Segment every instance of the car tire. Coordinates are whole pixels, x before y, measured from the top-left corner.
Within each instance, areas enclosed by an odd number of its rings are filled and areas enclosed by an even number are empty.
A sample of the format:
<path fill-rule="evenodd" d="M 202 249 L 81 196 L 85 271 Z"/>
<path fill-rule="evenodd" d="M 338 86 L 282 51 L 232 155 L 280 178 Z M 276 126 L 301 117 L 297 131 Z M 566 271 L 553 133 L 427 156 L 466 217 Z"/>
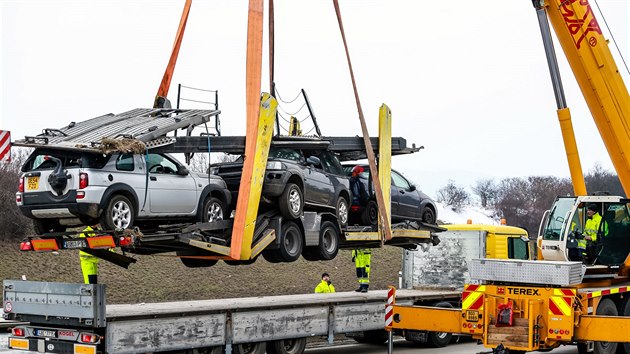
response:
<path fill-rule="evenodd" d="M 271 341 L 267 343 L 267 354 L 301 354 L 304 352 L 307 342 L 307 338 L 294 338 L 290 339 L 286 339 L 282 340 Z"/>
<path fill-rule="evenodd" d="M 619 316 L 618 310 L 614 302 L 609 298 L 604 298 L 598 305 L 595 312 L 596 315 L 613 316 Z M 602 342 L 598 341 L 594 343 L 594 354 L 612 354 L 616 353 L 619 343 L 615 342 Z"/>
<path fill-rule="evenodd" d="M 106 230 L 126 229 L 134 226 L 134 217 L 135 217 L 133 205 L 128 198 L 122 195 L 114 195 L 107 203 L 105 208 L 102 213 L 100 218 L 101 226 Z"/>
<path fill-rule="evenodd" d="M 213 222 L 219 220 L 224 220 L 227 212 L 224 204 L 219 198 L 209 196 L 204 200 L 199 217 L 199 221 L 204 222 Z"/>
<path fill-rule="evenodd" d="M 378 206 L 375 200 L 369 200 L 367 204 L 363 209 L 361 213 L 361 224 L 365 226 L 370 226 L 378 224 Z"/>
<path fill-rule="evenodd" d="M 427 344 L 432 347 L 437 348 L 441 348 L 447 346 L 451 341 L 452 337 L 452 333 L 440 332 L 428 332 L 427 337 Z M 451 304 L 447 302 L 439 302 L 432 306 L 442 308 L 454 308 Z"/>
<path fill-rule="evenodd" d="M 288 183 L 285 188 L 282 194 L 279 198 L 279 206 L 282 216 L 290 220 L 294 220 L 299 218 L 302 216 L 304 204 L 303 193 L 299 186 L 294 183 Z"/>
<path fill-rule="evenodd" d="M 340 225 L 343 227 L 347 226 L 349 217 L 349 210 L 350 210 L 348 202 L 346 198 L 342 196 L 337 197 L 336 208 L 336 215 Z"/>
<path fill-rule="evenodd" d="M 201 268 L 215 266 L 218 262 L 218 260 L 203 259 L 189 258 L 179 258 L 183 265 L 189 268 Z M 190 252 L 182 251 L 178 251 L 175 253 L 179 256 L 186 256 L 201 255 L 199 254 L 195 254 Z"/>
<path fill-rule="evenodd" d="M 40 235 L 51 232 L 62 232 L 66 231 L 66 227 L 59 225 L 59 223 L 53 220 L 39 219 L 33 219 L 33 228 L 36 234 Z"/>
<path fill-rule="evenodd" d="M 232 347 L 234 354 L 265 354 L 266 350 L 266 342 L 259 342 L 255 343 L 249 343 L 234 345 Z"/>
<path fill-rule="evenodd" d="M 423 210 L 421 218 L 424 223 L 431 224 L 436 224 L 436 220 L 435 213 L 430 207 L 425 207 Z"/>

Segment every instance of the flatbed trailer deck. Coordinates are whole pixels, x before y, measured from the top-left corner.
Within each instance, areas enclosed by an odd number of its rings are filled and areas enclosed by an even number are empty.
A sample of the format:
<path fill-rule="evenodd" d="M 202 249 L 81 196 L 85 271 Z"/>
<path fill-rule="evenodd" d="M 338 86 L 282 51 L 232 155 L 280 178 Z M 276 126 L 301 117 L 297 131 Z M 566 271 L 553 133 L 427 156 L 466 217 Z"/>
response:
<path fill-rule="evenodd" d="M 265 345 L 269 342 L 281 340 L 305 340 L 309 337 L 324 336 L 332 343 L 334 335 L 339 334 L 383 330 L 387 290 L 378 290 L 367 293 L 346 292 L 322 294 L 306 294 L 141 304 L 125 304 L 105 305 L 105 285 L 100 285 L 15 281 L 6 280 L 4 284 L 4 304 L 8 319 L 31 322 L 29 326 L 21 326 L 24 336 L 11 335 L 9 342 L 9 348 L 36 351 L 41 348 L 50 353 L 140 353 L 184 350 L 188 349 L 230 350 L 236 345 Z M 462 293 L 456 291 L 435 289 L 431 290 L 400 290 L 397 295 L 397 302 L 401 304 L 430 304 L 442 301 L 458 301 Z M 71 338 L 80 338 L 79 333 L 97 334 L 99 340 L 95 343 L 82 343 Z M 82 309 L 94 314 L 94 318 L 80 317 Z M 86 303 L 87 299 L 94 299 L 92 306 Z M 75 333 L 74 337 L 61 335 Z"/>

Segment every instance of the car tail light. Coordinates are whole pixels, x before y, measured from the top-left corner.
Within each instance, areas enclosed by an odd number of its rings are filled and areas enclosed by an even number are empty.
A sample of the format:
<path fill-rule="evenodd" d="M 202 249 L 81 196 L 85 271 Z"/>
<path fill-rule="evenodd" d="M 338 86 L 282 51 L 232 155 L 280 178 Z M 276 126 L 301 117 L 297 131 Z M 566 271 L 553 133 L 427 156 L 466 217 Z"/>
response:
<path fill-rule="evenodd" d="M 23 328 L 13 328 L 12 331 L 12 335 L 19 337 L 23 337 L 25 336 L 25 332 Z"/>
<path fill-rule="evenodd" d="M 79 174 L 79 189 L 84 189 L 88 187 L 89 183 L 88 173 L 82 172 L 80 173 Z"/>
<path fill-rule="evenodd" d="M 77 191 L 76 199 L 84 199 L 85 197 L 85 192 L 83 191 Z"/>
<path fill-rule="evenodd" d="M 20 246 L 20 250 L 23 251 L 31 251 L 32 249 L 32 245 L 30 241 L 23 241 L 25 242 L 21 242 Z"/>
<path fill-rule="evenodd" d="M 356 205 L 352 206 L 351 207 L 351 211 L 353 212 L 357 212 L 359 211 L 361 207 Z"/>
<path fill-rule="evenodd" d="M 24 177 L 20 177 L 19 181 L 18 192 L 23 193 L 24 191 Z"/>
<path fill-rule="evenodd" d="M 129 236 L 121 236 L 119 240 L 119 245 L 122 247 L 126 247 L 132 244 L 132 238 Z"/>
<path fill-rule="evenodd" d="M 18 193 L 16 195 L 16 201 L 17 203 L 22 202 L 22 195 Z"/>
<path fill-rule="evenodd" d="M 81 333 L 80 338 L 80 342 L 87 343 L 94 343 L 98 342 L 100 338 L 98 335 L 94 334 L 85 333 Z"/>

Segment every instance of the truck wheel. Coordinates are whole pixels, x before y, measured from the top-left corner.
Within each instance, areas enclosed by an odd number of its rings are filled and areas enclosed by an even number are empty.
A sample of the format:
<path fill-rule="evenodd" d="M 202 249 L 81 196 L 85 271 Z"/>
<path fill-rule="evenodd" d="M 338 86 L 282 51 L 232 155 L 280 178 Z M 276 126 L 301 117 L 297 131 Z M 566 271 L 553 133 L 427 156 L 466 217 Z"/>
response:
<path fill-rule="evenodd" d="M 267 354 L 301 354 L 304 352 L 306 345 L 306 338 L 296 338 L 292 339 L 287 339 L 281 340 L 271 341 L 267 343 Z"/>
<path fill-rule="evenodd" d="M 335 258 L 338 252 L 339 246 L 339 231 L 337 226 L 332 222 L 326 221 L 321 224 L 320 231 L 318 246 L 313 246 L 305 247 L 302 255 L 305 259 L 310 261 L 331 260 Z"/>
<path fill-rule="evenodd" d="M 622 316 L 630 317 L 630 298 L 626 298 L 624 302 L 622 303 L 621 310 L 620 312 Z M 623 343 L 622 345 L 624 350 L 626 354 L 630 354 L 630 343 Z"/>
<path fill-rule="evenodd" d="M 618 316 L 618 311 L 616 305 L 610 298 L 606 298 L 601 301 L 597 307 L 596 311 L 596 315 L 614 316 Z M 614 354 L 616 351 L 619 343 L 613 342 L 594 342 L 594 354 Z"/>
<path fill-rule="evenodd" d="M 189 258 L 180 258 L 181 262 L 188 268 L 197 268 L 210 267 L 217 264 L 218 260 L 203 259 Z M 186 256 L 201 255 L 199 254 L 183 251 L 178 251 L 175 253 L 179 256 Z"/>
<path fill-rule="evenodd" d="M 336 215 L 339 222 L 342 227 L 346 226 L 348 224 L 349 212 L 349 206 L 348 202 L 345 197 L 341 196 L 339 196 L 336 203 Z"/>
<path fill-rule="evenodd" d="M 370 199 L 367 204 L 363 209 L 361 216 L 361 224 L 366 226 L 375 225 L 378 223 L 378 207 L 376 201 Z"/>
<path fill-rule="evenodd" d="M 266 350 L 266 342 L 258 342 L 256 343 L 249 343 L 234 345 L 232 346 L 233 350 L 233 354 L 265 354 Z"/>
<path fill-rule="evenodd" d="M 278 251 L 281 259 L 285 262 L 293 262 L 299 258 L 303 250 L 304 242 L 301 230 L 294 222 L 287 222 L 283 224 L 279 241 L 279 247 Z"/>
<path fill-rule="evenodd" d="M 447 346 L 450 342 L 452 338 L 452 334 L 444 332 L 428 332 L 427 342 L 430 346 L 435 348 L 439 348 Z M 447 302 L 439 302 L 432 306 L 442 308 L 454 308 L 451 304 Z"/>
<path fill-rule="evenodd" d="M 105 208 L 102 213 L 101 218 L 101 225 L 106 230 L 124 229 L 131 228 L 134 224 L 134 217 L 135 217 L 133 205 L 128 198 L 122 195 L 114 195 L 107 203 Z"/>
<path fill-rule="evenodd" d="M 304 203 L 303 194 L 301 190 L 297 184 L 293 183 L 288 183 L 285 188 L 282 194 L 279 198 L 279 206 L 282 216 L 288 219 L 292 220 L 297 219 L 302 216 Z"/>
<path fill-rule="evenodd" d="M 213 222 L 219 220 L 223 220 L 226 215 L 226 210 L 224 205 L 222 201 L 217 198 L 208 196 L 204 201 L 201 211 L 199 219 L 202 222 Z M 229 218 L 229 215 L 226 216 Z"/>

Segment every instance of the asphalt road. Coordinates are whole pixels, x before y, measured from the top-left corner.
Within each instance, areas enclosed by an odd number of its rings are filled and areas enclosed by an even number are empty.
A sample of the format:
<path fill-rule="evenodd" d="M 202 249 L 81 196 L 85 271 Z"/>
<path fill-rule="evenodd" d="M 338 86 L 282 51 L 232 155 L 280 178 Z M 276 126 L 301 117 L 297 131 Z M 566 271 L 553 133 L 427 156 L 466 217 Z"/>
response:
<path fill-rule="evenodd" d="M 473 342 L 454 343 L 444 348 L 431 348 L 416 346 L 409 342 L 401 340 L 395 340 L 393 353 L 398 354 L 408 354 L 412 353 L 429 354 L 437 353 L 450 354 L 474 354 L 482 352 L 489 352 L 486 348 Z M 348 344 L 337 345 L 320 347 L 307 349 L 305 353 L 312 354 L 356 354 L 387 353 L 387 345 Z M 29 352 L 7 349 L 7 334 L 0 334 L 0 354 L 24 354 Z M 577 354 L 577 348 L 574 346 L 565 346 L 552 351 L 555 354 Z"/>

